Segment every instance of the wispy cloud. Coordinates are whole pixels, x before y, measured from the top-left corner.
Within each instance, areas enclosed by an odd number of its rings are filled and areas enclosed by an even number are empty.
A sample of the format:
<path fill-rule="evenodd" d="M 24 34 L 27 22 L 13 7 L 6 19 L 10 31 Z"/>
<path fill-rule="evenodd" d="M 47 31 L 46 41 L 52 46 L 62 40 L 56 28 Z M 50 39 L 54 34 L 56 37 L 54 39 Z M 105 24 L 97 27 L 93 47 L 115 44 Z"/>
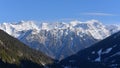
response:
<path fill-rule="evenodd" d="M 61 18 L 63 19 L 58 19 L 61 20 L 75 20 L 75 18 Z"/>
<path fill-rule="evenodd" d="M 114 14 L 104 13 L 92 12 L 88 12 L 86 13 L 81 13 L 81 15 L 85 15 L 94 16 L 117 16 Z"/>
<path fill-rule="evenodd" d="M 80 18 L 63 18 L 61 19 L 57 19 L 60 21 L 71 21 L 76 20 L 80 20 Z"/>

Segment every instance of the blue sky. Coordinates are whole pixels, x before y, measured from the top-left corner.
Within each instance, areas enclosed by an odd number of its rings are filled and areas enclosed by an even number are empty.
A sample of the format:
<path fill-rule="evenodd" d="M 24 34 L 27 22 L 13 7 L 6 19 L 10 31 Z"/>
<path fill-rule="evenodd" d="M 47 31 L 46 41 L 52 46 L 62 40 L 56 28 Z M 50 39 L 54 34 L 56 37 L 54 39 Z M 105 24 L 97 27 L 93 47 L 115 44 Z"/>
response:
<path fill-rule="evenodd" d="M 16 22 L 22 20 L 26 20 L 43 21 L 53 22 L 60 21 L 64 21 L 77 20 L 84 21 L 94 19 L 98 20 L 106 24 L 111 24 L 115 23 L 119 24 L 120 22 L 120 0 L 0 0 L 0 22 Z"/>

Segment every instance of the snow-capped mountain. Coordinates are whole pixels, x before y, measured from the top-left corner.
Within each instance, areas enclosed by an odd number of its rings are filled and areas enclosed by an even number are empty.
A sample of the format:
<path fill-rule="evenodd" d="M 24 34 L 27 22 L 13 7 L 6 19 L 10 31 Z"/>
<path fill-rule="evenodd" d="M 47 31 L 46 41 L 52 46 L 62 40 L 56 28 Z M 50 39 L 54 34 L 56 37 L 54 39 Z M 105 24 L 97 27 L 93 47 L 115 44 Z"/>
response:
<path fill-rule="evenodd" d="M 120 25 L 112 24 L 114 25 L 106 25 L 106 27 L 111 33 L 112 34 L 113 34 L 119 31 L 120 29 Z"/>
<path fill-rule="evenodd" d="M 0 29 L 4 30 L 5 31 L 9 34 L 17 38 L 26 44 L 35 49 L 39 50 L 48 55 L 56 59 L 62 59 L 75 53 L 82 49 L 86 48 L 90 46 L 98 41 L 103 39 L 111 35 L 111 32 L 100 22 L 96 20 L 89 20 L 91 21 L 84 22 L 76 21 L 72 21 L 68 23 L 63 22 L 59 23 L 41 23 L 40 25 L 36 25 L 33 21 L 26 21 L 28 22 L 22 21 L 20 22 L 15 24 L 7 23 L 0 24 Z"/>
<path fill-rule="evenodd" d="M 11 24 L 13 23 L 6 23 L 0 24 L 0 29 L 4 30 L 4 31 L 13 36 L 17 38 L 19 38 L 23 36 L 27 31 L 37 29 L 35 30 L 39 30 L 37 26 L 35 25 L 33 21 L 28 21 L 24 22 L 26 21 L 20 21 L 22 22 Z"/>
<path fill-rule="evenodd" d="M 92 46 L 80 51 L 77 53 L 73 55 L 62 60 L 59 64 L 61 67 L 62 68 L 62 67 L 65 68 L 120 68 L 120 31 L 103 40 L 93 45 Z"/>

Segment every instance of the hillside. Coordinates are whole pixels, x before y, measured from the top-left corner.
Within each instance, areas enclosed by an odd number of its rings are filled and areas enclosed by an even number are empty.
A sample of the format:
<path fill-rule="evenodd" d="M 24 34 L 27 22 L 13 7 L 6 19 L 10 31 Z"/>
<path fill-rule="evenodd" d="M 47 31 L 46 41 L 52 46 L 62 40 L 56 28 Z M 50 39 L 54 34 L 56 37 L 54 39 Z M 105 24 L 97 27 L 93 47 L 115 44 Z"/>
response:
<path fill-rule="evenodd" d="M 5 68 L 36 68 L 43 67 L 48 64 L 52 64 L 53 63 L 53 59 L 52 59 L 49 57 L 48 57 L 41 52 L 39 52 L 30 48 L 15 38 L 12 37 L 6 33 L 4 31 L 0 30 L 0 67 Z"/>

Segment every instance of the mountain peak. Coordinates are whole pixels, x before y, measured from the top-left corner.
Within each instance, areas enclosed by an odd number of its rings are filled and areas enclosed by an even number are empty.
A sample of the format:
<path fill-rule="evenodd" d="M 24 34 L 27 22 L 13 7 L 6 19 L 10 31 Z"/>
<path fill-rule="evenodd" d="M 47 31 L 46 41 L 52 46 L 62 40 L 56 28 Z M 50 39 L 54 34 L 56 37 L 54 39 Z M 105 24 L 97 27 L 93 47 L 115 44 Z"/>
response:
<path fill-rule="evenodd" d="M 34 21 L 26 21 L 22 20 L 18 22 L 18 24 L 29 23 L 34 23 Z"/>
<path fill-rule="evenodd" d="M 87 23 L 95 26 L 98 25 L 103 25 L 100 21 L 96 20 L 92 19 L 94 20 L 90 20 L 85 23 Z"/>
<path fill-rule="evenodd" d="M 117 32 L 120 31 L 120 25 L 112 24 L 114 25 L 106 25 L 106 29 L 108 29 L 111 33 L 112 34 Z"/>
<path fill-rule="evenodd" d="M 34 21 L 21 21 L 15 25 L 19 25 L 24 27 L 23 28 L 27 27 L 29 30 L 29 28 L 38 29 L 38 28 L 35 23 Z"/>
<path fill-rule="evenodd" d="M 77 20 L 74 21 L 71 21 L 69 24 L 72 26 L 76 26 L 78 24 L 83 23 Z"/>

